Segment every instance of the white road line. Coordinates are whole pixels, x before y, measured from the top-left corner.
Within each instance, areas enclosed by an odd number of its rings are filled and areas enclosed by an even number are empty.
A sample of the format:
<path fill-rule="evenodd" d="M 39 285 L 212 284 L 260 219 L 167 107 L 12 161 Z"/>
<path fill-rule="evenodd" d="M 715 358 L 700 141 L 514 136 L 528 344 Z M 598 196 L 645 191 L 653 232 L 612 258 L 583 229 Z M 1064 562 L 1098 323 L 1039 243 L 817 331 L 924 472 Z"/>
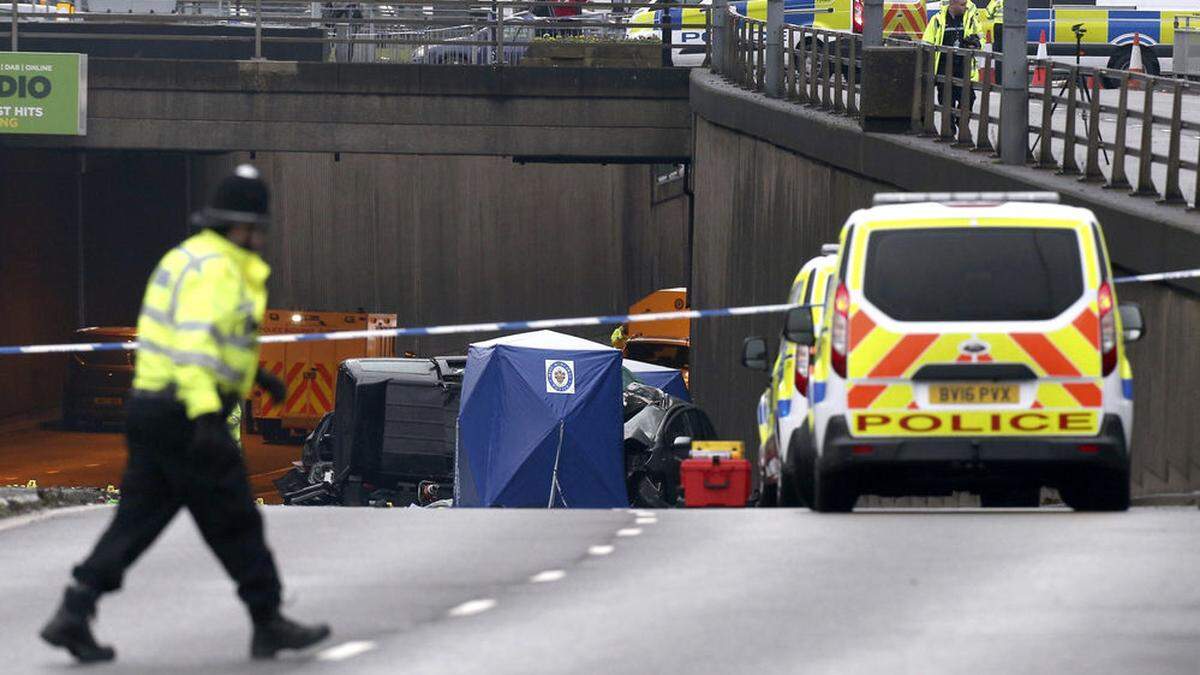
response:
<path fill-rule="evenodd" d="M 654 512 L 650 511 L 635 510 L 630 512 L 638 518 L 655 517 L 657 516 Z"/>
<path fill-rule="evenodd" d="M 641 525 L 653 524 L 657 524 L 658 519 L 654 517 L 638 517 L 636 520 L 636 524 Z"/>
<path fill-rule="evenodd" d="M 317 655 L 317 660 L 324 661 L 343 661 L 372 650 L 376 648 L 376 643 L 371 641 L 351 641 L 321 651 Z"/>
<path fill-rule="evenodd" d="M 101 466 L 101 464 L 97 463 L 96 463 L 85 464 L 85 468 L 93 468 Z"/>
<path fill-rule="evenodd" d="M 557 581 L 563 579 L 566 574 L 564 570 L 549 570 L 538 573 L 530 578 L 530 583 L 545 583 Z"/>
<path fill-rule="evenodd" d="M 619 537 L 631 537 L 640 535 L 642 532 L 642 528 L 624 528 L 617 531 L 616 535 Z"/>
<path fill-rule="evenodd" d="M 61 470 L 48 470 L 47 469 L 46 474 L 51 475 L 57 474 L 61 472 Z"/>
<path fill-rule="evenodd" d="M 610 554 L 613 552 L 615 547 L 611 545 L 593 545 L 588 550 L 588 554 L 595 556 L 605 556 Z"/>
<path fill-rule="evenodd" d="M 484 598 L 465 602 L 456 607 L 452 608 L 447 614 L 451 617 L 466 617 L 476 615 L 494 608 L 497 603 L 496 599 Z"/>

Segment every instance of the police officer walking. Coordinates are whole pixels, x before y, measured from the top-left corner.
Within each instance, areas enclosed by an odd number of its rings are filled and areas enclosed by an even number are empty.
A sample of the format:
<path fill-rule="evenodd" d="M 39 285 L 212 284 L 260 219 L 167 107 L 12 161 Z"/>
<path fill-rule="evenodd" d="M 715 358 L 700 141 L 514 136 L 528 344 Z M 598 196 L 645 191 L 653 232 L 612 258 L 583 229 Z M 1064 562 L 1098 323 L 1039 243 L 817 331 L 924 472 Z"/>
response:
<path fill-rule="evenodd" d="M 127 422 L 128 460 L 115 517 L 88 558 L 73 569 L 74 582 L 67 587 L 61 606 L 40 634 L 45 641 L 68 650 L 81 663 L 114 659 L 114 649 L 96 643 L 90 627 L 99 596 L 121 587 L 125 572 L 152 543 L 182 507 L 189 509 L 203 537 L 236 584 L 253 622 L 252 658 L 273 658 L 278 650 L 305 648 L 330 636 L 326 625 L 304 626 L 280 615 L 281 586 L 274 560 L 265 540 L 262 518 L 254 501 L 240 449 L 227 426 L 227 418 L 256 381 L 279 402 L 287 393 L 281 381 L 258 367 L 258 326 L 266 306 L 266 281 L 271 270 L 259 255 L 269 221 L 269 192 L 254 166 L 242 165 L 220 183 L 208 205 L 191 218 L 200 231 L 166 254 L 150 277 L 138 322 L 139 348 Z"/>

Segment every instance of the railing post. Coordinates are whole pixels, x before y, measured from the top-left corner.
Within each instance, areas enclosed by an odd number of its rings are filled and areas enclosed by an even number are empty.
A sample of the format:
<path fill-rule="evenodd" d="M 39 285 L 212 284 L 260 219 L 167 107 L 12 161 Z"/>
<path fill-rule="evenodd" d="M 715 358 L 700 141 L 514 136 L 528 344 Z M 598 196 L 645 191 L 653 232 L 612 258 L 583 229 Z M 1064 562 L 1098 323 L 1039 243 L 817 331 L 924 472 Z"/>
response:
<path fill-rule="evenodd" d="M 884 0 L 864 0 L 863 36 L 863 47 L 878 47 L 883 45 L 883 38 Z"/>
<path fill-rule="evenodd" d="M 672 50 L 673 35 L 670 0 L 662 0 L 662 19 L 661 24 L 662 60 L 661 64 L 664 68 L 673 66 Z"/>
<path fill-rule="evenodd" d="M 823 64 L 819 61 L 818 54 L 818 41 L 816 32 L 810 30 L 807 43 L 810 48 L 807 60 L 807 65 L 809 69 L 809 75 L 810 87 L 808 104 L 815 106 L 820 105 L 819 88 L 821 78 L 819 69 Z"/>
<path fill-rule="evenodd" d="M 1076 157 L 1076 117 L 1078 110 L 1078 98 L 1077 91 L 1080 74 L 1079 67 L 1073 65 L 1069 67 L 1068 94 L 1062 161 L 1058 173 L 1062 175 L 1079 175 L 1079 169 Z"/>
<path fill-rule="evenodd" d="M 1100 143 L 1100 136 L 1098 124 L 1100 108 L 1101 72 L 1097 70 L 1092 77 L 1090 101 L 1088 116 L 1088 141 L 1084 174 L 1079 180 L 1087 182 L 1103 182 L 1104 177 L 1099 167 Z"/>
<path fill-rule="evenodd" d="M 1125 163 L 1125 157 L 1127 153 L 1128 101 L 1129 82 L 1130 78 L 1128 71 L 1122 71 L 1120 77 L 1120 84 L 1114 144 L 1110 178 L 1104 187 L 1116 189 L 1127 189 L 1131 187 L 1128 181 Z M 1093 120 L 1093 125 L 1098 125 L 1099 119 L 1098 117 Z"/>
<path fill-rule="evenodd" d="M 783 62 L 782 39 L 784 19 L 784 0 L 767 0 L 766 35 L 765 91 L 768 96 L 779 98 L 783 96 Z"/>
<path fill-rule="evenodd" d="M 254 60 L 262 60 L 262 21 L 261 0 L 256 0 L 255 5 L 255 51 Z"/>
<path fill-rule="evenodd" d="M 1145 88 L 1144 102 L 1142 112 L 1142 132 L 1139 151 L 1139 172 L 1136 186 L 1130 193 L 1134 196 L 1158 196 L 1152 180 L 1153 152 L 1153 128 L 1154 124 L 1153 109 L 1153 102 L 1155 86 L 1154 80 L 1147 78 L 1144 84 Z"/>
<path fill-rule="evenodd" d="M 709 22 L 712 27 L 712 33 L 709 37 L 710 45 L 710 50 L 713 55 L 711 64 L 715 72 L 723 74 L 728 73 L 728 67 L 725 61 L 726 52 L 725 47 L 727 37 L 726 32 L 726 19 L 728 0 L 713 0 L 709 14 L 710 18 Z"/>
<path fill-rule="evenodd" d="M 1025 165 L 1028 151 L 1028 109 L 1027 24 L 1028 0 L 1006 0 L 1003 13 L 1003 71 L 1000 132 L 1001 160 L 1006 165 Z"/>
<path fill-rule="evenodd" d="M 990 51 L 984 54 L 984 66 L 980 96 L 979 122 L 974 151 L 992 151 L 993 147 L 990 139 L 989 132 L 991 122 L 990 117 L 990 99 L 992 88 L 993 56 Z"/>
<path fill-rule="evenodd" d="M 1045 68 L 1047 74 L 1042 86 L 1042 117 L 1039 135 L 1041 145 L 1036 165 L 1039 168 L 1057 168 L 1052 152 L 1052 141 L 1053 137 L 1052 130 L 1052 115 L 1054 110 L 1052 80 L 1053 64 L 1037 60 L 1035 68 Z"/>
<path fill-rule="evenodd" d="M 943 68 L 941 87 L 941 127 L 939 135 L 942 140 L 949 141 L 953 139 L 953 79 L 953 68 L 954 54 L 950 52 L 942 52 L 940 57 Z"/>
<path fill-rule="evenodd" d="M 1161 202 L 1168 204 L 1175 204 L 1186 203 L 1179 184 L 1179 175 L 1181 162 L 1180 147 L 1182 128 L 1182 84 L 1177 80 L 1174 85 L 1169 147 L 1166 176 L 1166 181 Z"/>
<path fill-rule="evenodd" d="M 15 52 L 19 51 L 18 32 L 19 19 L 18 4 L 18 0 L 12 0 L 11 29 L 11 51 Z"/>
<path fill-rule="evenodd" d="M 857 37 L 853 35 L 849 35 L 849 47 L 847 81 L 847 98 L 846 111 L 848 115 L 856 116 L 859 111 L 859 106 L 856 100 L 856 88 L 858 84 L 857 62 L 858 58 Z"/>
<path fill-rule="evenodd" d="M 504 42 L 504 21 L 503 17 L 504 11 L 504 4 L 498 3 L 493 3 L 496 10 L 496 61 L 497 65 L 501 66 L 505 65 Z"/>

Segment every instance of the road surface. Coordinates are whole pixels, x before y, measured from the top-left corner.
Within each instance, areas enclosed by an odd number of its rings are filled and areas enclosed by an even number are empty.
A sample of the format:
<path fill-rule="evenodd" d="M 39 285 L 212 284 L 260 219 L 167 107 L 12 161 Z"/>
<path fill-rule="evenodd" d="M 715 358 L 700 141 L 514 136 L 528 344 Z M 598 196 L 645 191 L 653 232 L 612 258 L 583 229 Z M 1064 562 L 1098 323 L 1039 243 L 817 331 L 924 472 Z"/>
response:
<path fill-rule="evenodd" d="M 27 484 L 29 480 L 36 480 L 39 486 L 104 487 L 108 485 L 119 485 L 126 459 L 123 434 L 113 433 L 60 431 L 52 428 L 27 428 L 8 431 L 0 435 L 0 484 Z M 259 436 L 243 435 L 248 471 L 255 494 L 268 503 L 281 503 L 272 481 L 281 476 L 300 455 L 299 446 L 265 444 Z"/>
<path fill-rule="evenodd" d="M 1138 508 L 1123 514 L 1077 514 L 1067 511 L 894 510 L 820 516 L 805 510 L 722 510 L 649 512 L 607 511 L 436 510 L 267 507 L 268 532 L 283 567 L 290 614 L 333 622 L 335 635 L 325 648 L 266 665 L 247 662 L 248 624 L 214 559 L 204 550 L 189 518 L 179 518 L 130 575 L 127 589 L 101 603 L 98 634 L 118 647 L 118 663 L 88 672 L 158 673 L 323 672 L 390 673 L 945 673 L 1190 673 L 1200 664 L 1200 514 L 1193 508 Z M 53 606 L 72 562 L 82 556 L 110 515 L 110 507 L 96 507 L 13 527 L 0 524 L 0 589 L 7 610 L 0 614 L 0 650 L 10 673 L 64 672 L 69 658 L 37 642 L 34 634 Z"/>

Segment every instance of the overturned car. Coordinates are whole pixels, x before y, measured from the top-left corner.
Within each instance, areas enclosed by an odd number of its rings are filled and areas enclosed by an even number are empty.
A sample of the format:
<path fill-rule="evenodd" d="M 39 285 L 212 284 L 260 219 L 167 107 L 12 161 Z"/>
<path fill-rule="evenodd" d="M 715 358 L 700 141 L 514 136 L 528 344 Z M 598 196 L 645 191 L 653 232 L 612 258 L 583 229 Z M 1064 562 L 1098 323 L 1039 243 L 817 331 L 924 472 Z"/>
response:
<path fill-rule="evenodd" d="M 339 368 L 335 409 L 324 417 L 304 442 L 301 460 L 275 484 L 286 505 L 398 506 L 443 504 L 453 496 L 455 447 L 465 356 L 427 358 L 367 358 L 346 360 Z M 671 507 L 679 504 L 679 463 L 687 456 L 692 440 L 716 439 L 712 424 L 701 409 L 641 382 L 629 369 L 623 369 L 624 448 L 627 489 L 632 506 L 651 508 Z"/>

